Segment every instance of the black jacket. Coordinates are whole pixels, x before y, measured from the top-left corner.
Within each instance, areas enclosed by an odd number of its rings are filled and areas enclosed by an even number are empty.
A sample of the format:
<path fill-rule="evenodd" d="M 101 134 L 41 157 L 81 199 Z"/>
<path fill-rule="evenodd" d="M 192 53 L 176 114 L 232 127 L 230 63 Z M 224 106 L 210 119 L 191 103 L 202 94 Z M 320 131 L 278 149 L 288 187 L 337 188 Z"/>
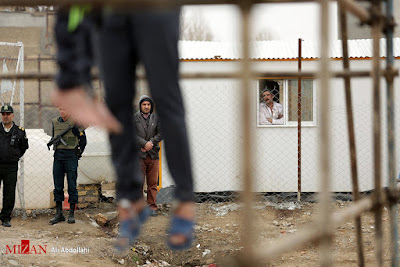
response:
<path fill-rule="evenodd" d="M 29 146 L 28 141 L 25 130 L 14 123 L 8 134 L 4 129 L 2 122 L 0 125 L 0 163 L 17 163 L 21 157 L 22 157 Z"/>

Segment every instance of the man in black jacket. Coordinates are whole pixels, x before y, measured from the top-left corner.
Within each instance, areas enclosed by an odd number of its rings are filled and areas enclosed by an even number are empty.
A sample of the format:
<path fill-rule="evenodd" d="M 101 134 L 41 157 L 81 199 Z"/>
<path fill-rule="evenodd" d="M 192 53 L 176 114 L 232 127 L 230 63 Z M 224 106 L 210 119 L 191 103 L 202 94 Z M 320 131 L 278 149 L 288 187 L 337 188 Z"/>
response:
<path fill-rule="evenodd" d="M 11 227 L 11 216 L 15 203 L 15 191 L 17 179 L 18 167 L 18 162 L 28 148 L 28 141 L 25 130 L 17 125 L 13 122 L 14 116 L 13 108 L 8 105 L 4 105 L 1 109 L 2 121 L 0 129 L 0 182 L 3 181 L 3 206 L 0 215 L 0 220 L 2 221 L 2 225 L 6 227 Z"/>
<path fill-rule="evenodd" d="M 157 215 L 157 207 L 156 202 L 158 177 L 159 171 L 159 154 L 160 148 L 159 143 L 162 139 L 161 130 L 158 115 L 153 113 L 154 106 L 151 98 L 145 95 L 140 98 L 139 105 L 139 111 L 135 113 L 135 118 L 137 134 L 137 142 L 140 148 L 139 156 L 140 158 L 140 164 L 142 173 L 147 183 L 147 203 L 150 207 L 150 215 L 155 216 Z"/>

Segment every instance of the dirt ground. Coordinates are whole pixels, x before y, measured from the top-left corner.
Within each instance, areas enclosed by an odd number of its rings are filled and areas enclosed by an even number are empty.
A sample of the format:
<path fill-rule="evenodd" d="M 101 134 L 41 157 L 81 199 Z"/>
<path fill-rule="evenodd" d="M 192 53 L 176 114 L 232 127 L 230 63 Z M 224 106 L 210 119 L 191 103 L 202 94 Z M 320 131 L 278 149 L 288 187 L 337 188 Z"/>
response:
<path fill-rule="evenodd" d="M 115 215 L 115 206 L 110 203 L 102 203 L 98 209 L 86 209 L 77 211 L 77 220 L 75 224 L 60 223 L 52 226 L 48 225 L 48 221 L 53 215 L 51 213 L 29 216 L 27 220 L 22 220 L 20 216 L 13 219 L 11 228 L 0 227 L 0 266 L 184 266 L 232 266 L 232 261 L 241 249 L 239 242 L 240 232 L 240 206 L 234 203 L 203 203 L 197 204 L 198 216 L 196 231 L 196 240 L 193 248 L 184 252 L 172 252 L 165 246 L 165 235 L 170 211 L 164 206 L 157 217 L 151 217 L 144 228 L 141 237 L 126 257 L 113 255 L 113 238 L 116 232 L 115 224 L 104 228 L 96 226 L 93 219 L 97 213 L 101 213 L 111 217 Z M 315 219 L 317 215 L 317 203 L 304 203 L 300 205 L 292 202 L 280 206 L 266 202 L 258 202 L 255 208 L 255 221 L 258 241 L 270 240 L 271 242 L 283 236 L 288 235 L 300 230 L 303 225 Z M 356 242 L 353 220 L 343 223 L 337 230 L 333 243 L 333 259 L 336 266 L 357 266 Z M 318 246 L 309 243 L 303 248 L 280 256 L 264 266 L 318 266 L 319 252 Z M 366 258 L 366 266 L 375 266 L 374 241 L 374 222 L 372 213 L 362 215 L 364 253 Z M 388 239 L 388 213 L 385 209 L 383 218 L 384 228 L 385 248 L 384 252 L 385 266 L 390 266 L 390 257 Z M 31 254 L 26 255 L 10 253 L 14 245 L 21 245 L 21 240 L 29 240 Z M 336 202 L 331 205 L 334 211 L 342 210 L 352 202 Z M 46 253 L 39 249 L 46 248 Z"/>

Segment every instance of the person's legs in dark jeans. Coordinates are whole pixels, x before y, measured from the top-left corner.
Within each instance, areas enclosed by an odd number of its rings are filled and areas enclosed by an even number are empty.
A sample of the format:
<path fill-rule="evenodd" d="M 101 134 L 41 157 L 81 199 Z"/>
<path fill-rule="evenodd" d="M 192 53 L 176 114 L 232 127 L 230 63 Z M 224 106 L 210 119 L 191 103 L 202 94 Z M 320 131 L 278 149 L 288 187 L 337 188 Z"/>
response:
<path fill-rule="evenodd" d="M 179 203 L 174 215 L 185 221 L 190 229 L 191 234 L 185 235 L 179 230 L 168 237 L 168 244 L 177 245 L 183 245 L 192 238 L 193 232 L 192 224 L 195 214 L 192 171 L 184 107 L 178 79 L 179 75 L 179 61 L 177 45 L 179 36 L 179 9 L 166 12 L 142 12 L 131 17 L 133 28 L 132 33 L 135 44 L 138 50 L 139 59 L 144 65 L 152 96 L 155 102 L 160 119 L 165 145 L 165 150 L 169 169 L 176 185 L 175 197 L 178 199 Z M 173 217 L 172 222 L 177 219 Z M 172 224 L 170 230 L 174 228 Z"/>
<path fill-rule="evenodd" d="M 111 112 L 121 123 L 124 127 L 123 134 L 110 136 L 112 158 L 117 174 L 117 199 L 129 199 L 132 203 L 139 202 L 143 195 L 141 191 L 142 181 L 138 161 L 137 148 L 134 140 L 135 132 L 132 119 L 133 115 L 132 102 L 134 95 L 134 73 L 138 59 L 144 64 L 152 95 L 155 101 L 159 114 L 166 145 L 166 152 L 170 171 L 177 185 L 176 196 L 180 203 L 174 214 L 190 220 L 194 220 L 194 205 L 193 182 L 190 157 L 183 105 L 178 80 L 178 65 L 177 42 L 179 34 L 179 10 L 169 12 L 141 12 L 131 16 L 117 15 L 104 18 L 102 26 L 99 31 L 99 37 L 97 41 L 100 46 L 99 56 L 101 69 L 106 89 L 106 102 Z M 180 242 L 184 242 L 184 237 L 177 236 Z"/>
<path fill-rule="evenodd" d="M 53 173 L 54 191 L 53 189 L 54 197 L 54 201 L 56 202 L 60 202 L 64 201 L 64 181 L 65 171 L 64 166 L 65 164 L 63 160 L 54 159 L 53 164 Z"/>
<path fill-rule="evenodd" d="M 68 202 L 70 203 L 74 203 L 74 204 L 78 203 L 77 179 L 77 174 L 78 160 L 73 159 L 67 160 L 66 161 L 66 165 L 67 163 L 66 170 L 68 189 L 68 196 L 69 194 Z"/>
<path fill-rule="evenodd" d="M 178 80 L 179 74 L 179 62 L 177 46 L 179 34 L 179 11 L 176 10 L 164 13 L 148 12 L 143 12 L 133 16 L 132 23 L 134 27 L 133 32 L 136 47 L 137 45 L 140 61 L 144 64 L 149 83 L 152 96 L 155 102 L 160 120 L 163 135 L 165 142 L 165 149 L 169 168 L 172 176 L 176 184 L 176 198 L 181 201 L 194 201 L 193 188 L 193 183 L 191 163 L 183 102 Z"/>
<path fill-rule="evenodd" d="M 140 189 L 142 184 L 138 160 L 138 155 L 134 136 L 136 131 L 133 122 L 133 112 L 132 103 L 134 96 L 134 90 L 133 85 L 135 81 L 134 74 L 137 60 L 131 42 L 128 23 L 126 16 L 109 16 L 104 18 L 102 27 L 98 30 L 97 35 L 99 46 L 98 56 L 100 61 L 100 66 L 105 86 L 106 98 L 106 103 L 112 114 L 120 121 L 124 128 L 122 133 L 117 135 L 110 135 L 112 159 L 117 175 L 117 200 L 123 199 L 127 199 L 133 202 L 143 199 L 143 195 Z"/>

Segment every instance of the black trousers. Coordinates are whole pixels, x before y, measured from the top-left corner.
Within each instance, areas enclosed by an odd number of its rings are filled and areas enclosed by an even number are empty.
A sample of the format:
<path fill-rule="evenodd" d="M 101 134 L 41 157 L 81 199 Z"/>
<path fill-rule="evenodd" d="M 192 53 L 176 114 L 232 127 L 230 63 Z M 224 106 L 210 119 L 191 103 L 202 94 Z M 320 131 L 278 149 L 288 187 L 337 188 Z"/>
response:
<path fill-rule="evenodd" d="M 68 193 L 69 194 L 68 201 L 70 203 L 78 203 L 77 179 L 77 175 L 78 161 L 77 159 L 64 159 L 62 160 L 54 158 L 53 166 L 53 170 L 54 192 L 53 190 L 54 196 L 54 201 L 58 202 L 60 201 L 64 201 L 64 178 L 66 173 L 66 177 L 67 175 Z"/>
<path fill-rule="evenodd" d="M 145 69 L 152 96 L 159 116 L 165 144 L 165 148 L 169 169 L 176 185 L 176 199 L 183 201 L 190 201 L 194 199 L 191 163 L 183 103 L 178 78 L 178 67 L 179 63 L 177 45 L 179 34 L 179 9 L 168 11 L 144 11 L 128 14 L 115 14 L 103 16 L 102 25 L 97 28 L 94 40 L 98 46 L 97 56 L 105 85 L 106 95 L 106 102 L 110 110 L 123 125 L 124 129 L 123 134 L 110 136 L 112 159 L 117 175 L 117 199 L 126 198 L 134 201 L 143 197 L 141 187 L 143 182 L 139 166 L 138 149 L 135 141 L 136 131 L 133 122 L 133 110 L 132 105 L 135 93 L 135 70 L 138 63 L 142 63 Z"/>
<path fill-rule="evenodd" d="M 3 186 L 3 206 L 0 215 L 0 220 L 7 221 L 11 220 L 11 215 L 15 205 L 15 192 L 17 180 L 18 163 L 12 163 L 10 164 L 0 164 L 0 183 L 2 180 Z"/>

